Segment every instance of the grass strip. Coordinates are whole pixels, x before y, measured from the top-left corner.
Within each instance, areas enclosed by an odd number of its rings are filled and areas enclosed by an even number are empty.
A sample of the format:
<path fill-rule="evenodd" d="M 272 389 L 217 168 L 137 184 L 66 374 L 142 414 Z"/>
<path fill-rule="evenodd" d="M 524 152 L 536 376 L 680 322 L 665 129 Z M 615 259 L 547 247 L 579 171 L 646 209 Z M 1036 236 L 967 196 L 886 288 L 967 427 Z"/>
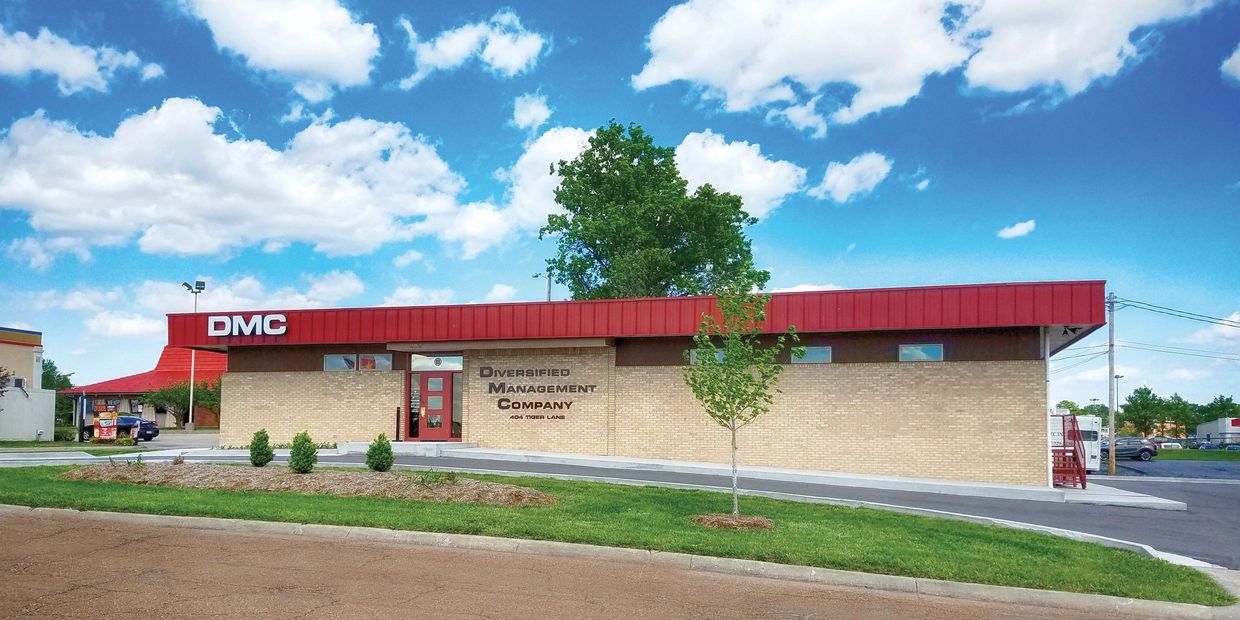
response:
<path fill-rule="evenodd" d="M 1172 460 L 1183 461 L 1240 461 L 1240 451 L 1216 450 L 1160 450 L 1158 456 L 1153 459 L 1157 461 L 1168 461 Z"/>
<path fill-rule="evenodd" d="M 555 505 L 516 508 L 455 503 L 258 492 L 186 489 L 62 480 L 57 477 L 69 467 L 0 468 L 0 503 L 80 509 L 360 526 L 547 540 L 667 551 L 965 582 L 1099 594 L 1209 605 L 1229 605 L 1235 599 L 1204 573 L 1132 552 L 1027 531 L 878 510 L 745 497 L 741 505 L 744 512 L 773 519 L 776 528 L 764 531 L 720 531 L 693 524 L 694 516 L 728 510 L 729 497 L 716 492 L 520 477 L 481 475 L 468 476 L 534 488 L 559 497 Z"/>

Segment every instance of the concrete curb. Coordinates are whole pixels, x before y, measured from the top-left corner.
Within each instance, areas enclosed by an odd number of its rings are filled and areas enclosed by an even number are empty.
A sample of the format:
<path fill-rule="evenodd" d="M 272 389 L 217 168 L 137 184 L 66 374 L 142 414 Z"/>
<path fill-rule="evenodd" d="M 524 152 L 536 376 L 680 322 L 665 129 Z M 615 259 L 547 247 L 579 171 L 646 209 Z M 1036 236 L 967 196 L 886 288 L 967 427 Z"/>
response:
<path fill-rule="evenodd" d="M 1048 607 L 1098 613 L 1122 613 L 1128 616 L 1159 618 L 1240 618 L 1240 604 L 1220 608 L 1118 597 L 885 575 L 755 561 L 646 550 L 546 541 L 358 527 L 111 512 L 31 507 L 0 504 L 0 516 L 28 514 L 82 518 L 105 522 L 316 538 L 324 540 L 388 543 L 483 551 L 577 557 L 605 560 L 655 563 L 687 570 L 806 582 L 842 587 L 871 589 L 920 595 L 1010 604 Z M 1213 569 L 1205 572 L 1234 594 L 1240 594 L 1240 579 L 1228 571 Z"/>

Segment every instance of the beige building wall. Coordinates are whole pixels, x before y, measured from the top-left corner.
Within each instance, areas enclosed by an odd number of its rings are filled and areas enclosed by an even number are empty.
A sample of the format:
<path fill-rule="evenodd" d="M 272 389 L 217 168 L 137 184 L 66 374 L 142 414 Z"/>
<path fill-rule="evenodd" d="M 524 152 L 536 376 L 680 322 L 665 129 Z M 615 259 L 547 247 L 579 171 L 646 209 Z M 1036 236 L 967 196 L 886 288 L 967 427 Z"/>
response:
<path fill-rule="evenodd" d="M 1046 486 L 1048 457 L 1043 367 L 1041 361 L 1003 361 L 999 362 L 884 363 L 790 365 L 782 375 L 773 409 L 737 435 L 742 465 Z M 617 418 L 622 421 L 615 443 L 616 455 L 729 463 L 729 433 L 706 415 L 682 379 L 681 367 L 616 367 Z"/>
<path fill-rule="evenodd" d="M 614 434 L 614 415 L 611 409 L 611 384 L 615 353 L 612 347 L 529 350 L 469 351 L 464 358 L 464 376 L 462 431 L 463 440 L 493 448 L 606 455 L 610 453 L 609 438 Z M 568 370 L 568 376 L 528 377 L 481 377 L 484 366 L 496 371 L 519 370 Z M 491 387 L 543 386 L 578 386 L 579 392 L 535 393 L 492 392 Z M 518 403 L 572 403 L 567 409 L 501 409 L 502 399 Z"/>
<path fill-rule="evenodd" d="M 35 347 L 22 344 L 12 344 L 0 342 L 0 367 L 7 369 L 14 378 L 23 378 L 29 386 L 34 384 L 34 377 Z"/>
<path fill-rule="evenodd" d="M 375 372 L 227 372 L 222 377 L 220 446 L 247 446 L 254 432 L 261 428 L 267 429 L 273 443 L 290 443 L 296 433 L 305 429 L 316 442 L 369 441 L 382 432 L 391 437 L 395 431 L 396 409 L 402 405 L 404 385 L 403 371 Z"/>
<path fill-rule="evenodd" d="M 743 465 L 1033 485 L 1048 485 L 1044 368 L 1041 360 L 823 364 L 786 366 L 773 410 L 740 432 L 740 461 Z M 728 463 L 730 436 L 704 413 L 683 381 L 682 366 L 616 366 L 614 347 L 469 351 L 464 354 L 462 438 L 481 447 Z M 394 430 L 396 409 L 405 400 L 404 372 L 227 372 L 222 379 L 221 445 L 245 445 L 258 428 L 266 428 L 275 443 L 288 443 L 296 432 L 307 429 L 316 441 L 365 441 Z M 499 371 L 568 370 L 567 376 L 483 377 L 483 368 Z M 572 403 L 565 408 L 501 409 L 503 397 L 512 402 Z M 498 392 L 500 382 L 505 386 L 550 386 L 551 393 Z M 579 386 L 574 392 L 558 391 L 557 386 Z"/>

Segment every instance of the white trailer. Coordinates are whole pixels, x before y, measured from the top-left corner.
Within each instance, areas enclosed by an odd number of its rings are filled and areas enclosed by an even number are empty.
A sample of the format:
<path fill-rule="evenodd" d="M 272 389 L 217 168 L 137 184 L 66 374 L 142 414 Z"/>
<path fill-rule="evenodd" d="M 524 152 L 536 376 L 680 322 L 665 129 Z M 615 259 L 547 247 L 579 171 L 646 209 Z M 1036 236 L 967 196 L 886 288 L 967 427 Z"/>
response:
<path fill-rule="evenodd" d="M 1079 416 L 1074 416 L 1081 434 L 1085 460 L 1085 469 L 1090 472 L 1098 472 L 1101 467 L 1101 416 Z M 1051 447 L 1066 447 L 1063 435 L 1063 421 L 1061 417 L 1071 415 L 1070 411 L 1063 409 L 1056 409 L 1054 415 L 1050 416 L 1048 427 Z"/>

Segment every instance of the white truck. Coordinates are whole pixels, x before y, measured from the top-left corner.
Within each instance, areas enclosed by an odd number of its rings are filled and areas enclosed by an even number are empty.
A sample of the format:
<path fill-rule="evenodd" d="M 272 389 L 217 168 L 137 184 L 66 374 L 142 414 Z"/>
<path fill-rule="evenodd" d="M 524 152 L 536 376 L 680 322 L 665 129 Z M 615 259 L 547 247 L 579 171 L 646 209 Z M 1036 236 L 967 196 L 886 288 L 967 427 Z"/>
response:
<path fill-rule="evenodd" d="M 1090 472 L 1098 472 L 1101 468 L 1101 416 L 1083 416 L 1077 415 L 1075 419 L 1081 434 L 1085 458 L 1085 469 Z M 1066 446 L 1063 435 L 1063 416 L 1071 415 L 1070 411 L 1063 409 L 1056 409 L 1054 414 L 1049 417 L 1048 428 L 1052 448 Z"/>

